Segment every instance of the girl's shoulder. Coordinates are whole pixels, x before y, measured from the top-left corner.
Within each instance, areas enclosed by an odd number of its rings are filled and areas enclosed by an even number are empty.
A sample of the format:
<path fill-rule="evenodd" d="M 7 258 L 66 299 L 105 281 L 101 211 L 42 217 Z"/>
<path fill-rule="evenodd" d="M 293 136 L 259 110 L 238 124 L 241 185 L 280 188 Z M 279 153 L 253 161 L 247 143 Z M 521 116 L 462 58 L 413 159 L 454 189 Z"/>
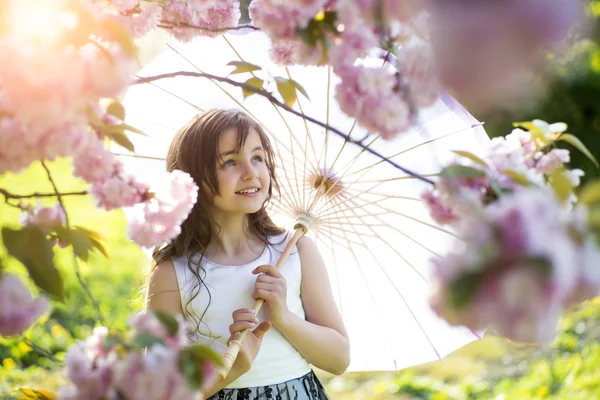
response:
<path fill-rule="evenodd" d="M 279 234 L 269 236 L 268 239 L 269 244 L 268 246 L 278 251 L 283 251 L 288 243 L 292 237 L 292 233 L 285 231 Z"/>

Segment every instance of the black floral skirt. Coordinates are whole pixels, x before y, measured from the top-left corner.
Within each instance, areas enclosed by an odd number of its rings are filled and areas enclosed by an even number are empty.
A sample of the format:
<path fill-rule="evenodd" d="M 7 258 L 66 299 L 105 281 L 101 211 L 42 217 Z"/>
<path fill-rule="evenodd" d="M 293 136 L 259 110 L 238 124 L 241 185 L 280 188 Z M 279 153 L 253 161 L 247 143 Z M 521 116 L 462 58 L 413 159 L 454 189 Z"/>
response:
<path fill-rule="evenodd" d="M 322 385 L 316 376 L 312 371 L 303 376 L 286 382 L 266 386 L 232 389 L 223 389 L 212 396 L 207 400 L 306 400 L 330 400 Z"/>

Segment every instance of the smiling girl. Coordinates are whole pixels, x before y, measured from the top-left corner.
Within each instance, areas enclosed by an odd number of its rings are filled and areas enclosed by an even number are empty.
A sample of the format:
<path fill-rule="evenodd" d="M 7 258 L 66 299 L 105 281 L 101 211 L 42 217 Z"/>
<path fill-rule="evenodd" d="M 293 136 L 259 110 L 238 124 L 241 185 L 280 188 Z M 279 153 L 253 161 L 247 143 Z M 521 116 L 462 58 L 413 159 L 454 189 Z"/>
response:
<path fill-rule="evenodd" d="M 349 365 L 349 343 L 345 328 L 333 298 L 325 266 L 315 244 L 305 236 L 301 239 L 281 270 L 274 267 L 291 235 L 273 223 L 266 211 L 266 206 L 277 188 L 273 149 L 262 127 L 243 112 L 235 110 L 211 110 L 196 117 L 177 133 L 170 147 L 167 158 L 167 170 L 179 169 L 191 174 L 200 189 L 197 201 L 178 238 L 154 252 L 153 270 L 149 277 L 147 307 L 181 314 L 193 324 L 192 340 L 209 345 L 221 353 L 225 351 L 229 341 L 239 339 L 241 330 L 250 329 L 251 333 L 245 336 L 242 349 L 228 376 L 209 390 L 207 395 L 215 399 L 326 399 L 327 395 L 312 370 L 311 365 L 334 374 L 342 374 Z M 251 309 L 255 299 L 264 299 L 265 305 L 256 316 Z"/>

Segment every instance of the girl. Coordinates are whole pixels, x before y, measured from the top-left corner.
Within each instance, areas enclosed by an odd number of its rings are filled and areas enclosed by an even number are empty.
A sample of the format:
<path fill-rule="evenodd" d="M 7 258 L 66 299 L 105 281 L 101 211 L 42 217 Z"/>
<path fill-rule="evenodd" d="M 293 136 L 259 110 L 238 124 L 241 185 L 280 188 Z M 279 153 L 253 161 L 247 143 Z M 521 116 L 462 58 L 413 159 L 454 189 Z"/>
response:
<path fill-rule="evenodd" d="M 337 375 L 344 373 L 349 364 L 349 343 L 346 331 L 334 301 L 324 263 L 314 243 L 303 236 L 280 272 L 274 267 L 289 238 L 285 231 L 275 226 L 264 209 L 277 185 L 274 169 L 274 154 L 268 138 L 262 128 L 243 112 L 232 110 L 212 110 L 196 117 L 176 134 L 168 152 L 167 170 L 179 169 L 189 173 L 199 186 L 198 200 L 175 241 L 153 252 L 154 266 L 148 281 L 148 307 L 182 314 L 194 323 L 193 341 L 210 345 L 222 354 L 230 341 L 239 338 L 243 329 L 251 330 L 244 340 L 242 349 L 228 376 L 209 390 L 207 395 L 214 399 L 320 399 L 328 398 L 311 369 L 311 365 Z M 251 310 L 255 299 L 265 299 L 265 304 L 257 316 Z"/>

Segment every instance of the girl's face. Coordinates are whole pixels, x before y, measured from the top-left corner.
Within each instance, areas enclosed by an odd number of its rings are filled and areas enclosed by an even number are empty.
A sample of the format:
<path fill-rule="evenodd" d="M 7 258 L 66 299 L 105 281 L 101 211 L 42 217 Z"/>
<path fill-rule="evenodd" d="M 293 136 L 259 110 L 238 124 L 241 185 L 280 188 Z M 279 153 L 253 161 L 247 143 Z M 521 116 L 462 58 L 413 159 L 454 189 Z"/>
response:
<path fill-rule="evenodd" d="M 251 214 L 260 210 L 267 197 L 270 186 L 270 176 L 268 168 L 265 162 L 265 154 L 259 134 L 255 131 L 251 131 L 242 147 L 237 152 L 237 132 L 235 128 L 224 132 L 219 139 L 218 148 L 219 155 L 217 159 L 217 178 L 220 192 L 213 199 L 213 205 L 217 210 L 235 213 Z"/>

